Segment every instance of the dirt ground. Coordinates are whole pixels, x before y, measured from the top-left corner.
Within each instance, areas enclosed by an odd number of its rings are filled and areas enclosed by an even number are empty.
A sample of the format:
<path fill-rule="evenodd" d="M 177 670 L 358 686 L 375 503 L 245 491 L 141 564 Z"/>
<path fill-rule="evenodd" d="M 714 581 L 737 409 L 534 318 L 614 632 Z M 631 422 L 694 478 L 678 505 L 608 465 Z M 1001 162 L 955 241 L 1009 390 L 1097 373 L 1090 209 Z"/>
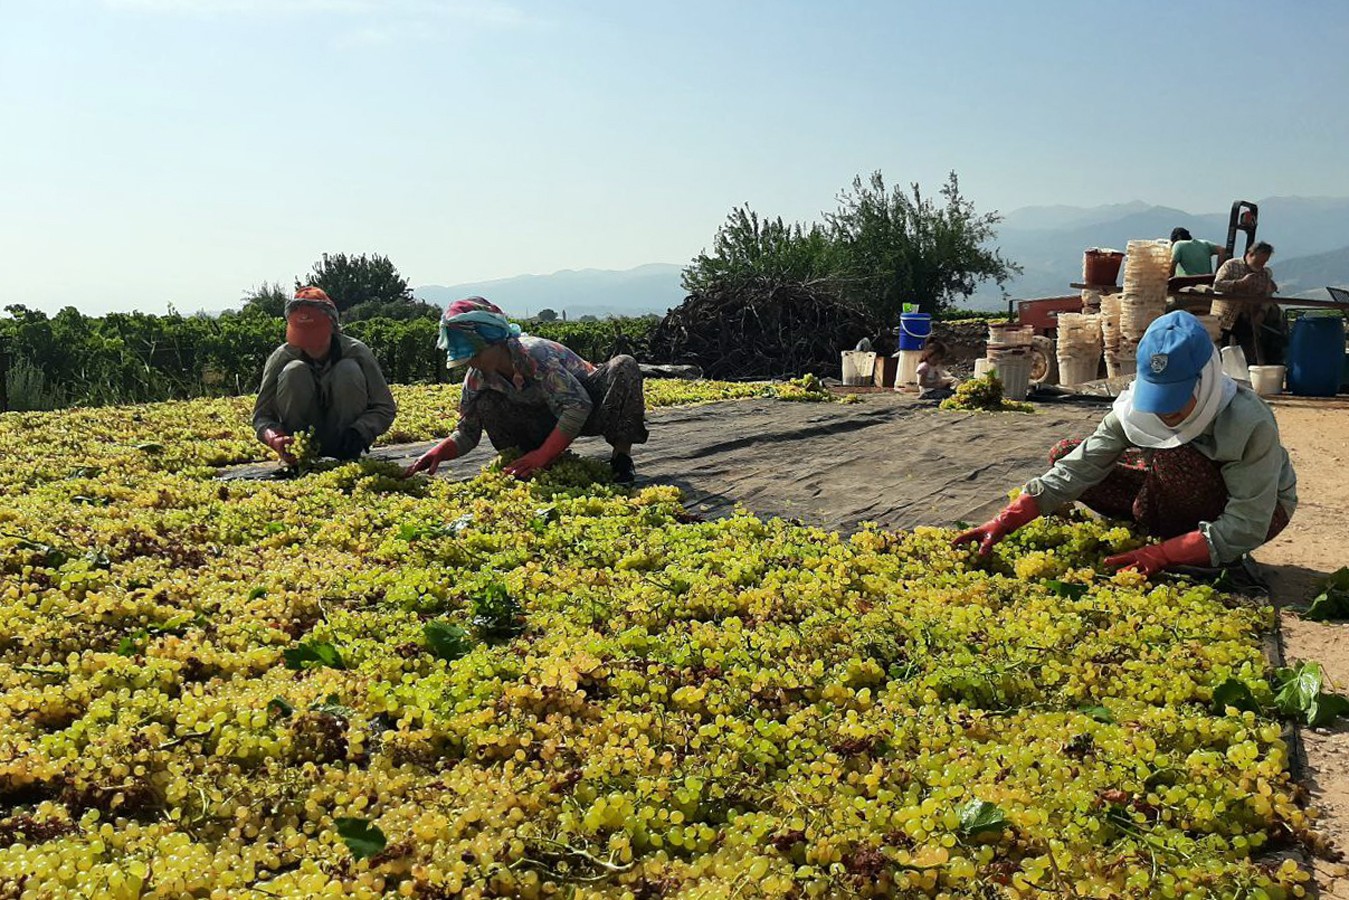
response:
<path fill-rule="evenodd" d="M 1254 554 L 1269 573 L 1273 598 L 1279 607 L 1285 658 L 1317 660 L 1340 691 L 1349 691 L 1349 625 L 1303 621 L 1298 615 L 1317 579 L 1349 563 L 1349 436 L 1349 402 L 1343 398 L 1322 400 L 1288 398 L 1273 401 L 1284 444 L 1289 449 L 1298 477 L 1299 506 L 1289 526 L 1280 536 Z M 1349 729 L 1342 723 L 1333 729 L 1301 730 L 1305 769 L 1314 802 L 1322 811 L 1321 826 L 1342 850 L 1349 852 Z M 1317 879 L 1324 897 L 1349 899 L 1349 882 L 1342 867 L 1317 863 Z"/>
<path fill-rule="evenodd" d="M 1035 414 L 983 414 L 943 412 L 892 391 L 866 393 L 860 403 L 850 405 L 751 400 L 658 411 L 650 415 L 651 441 L 635 451 L 640 483 L 674 483 L 686 492 L 688 508 L 710 517 L 728 514 L 739 504 L 762 516 L 778 516 L 849 532 L 868 520 L 890 529 L 981 521 L 1002 506 L 1008 491 L 1046 469 L 1048 448 L 1060 437 L 1085 437 L 1104 414 L 1109 402 L 1040 404 Z M 1309 623 L 1297 616 L 1317 580 L 1349 561 L 1349 399 L 1287 399 L 1274 400 L 1276 415 L 1299 478 L 1300 505 L 1287 530 L 1255 554 L 1265 568 L 1280 615 L 1283 657 L 1320 661 L 1338 690 L 1349 691 L 1349 625 Z M 1349 853 L 1349 729 L 1342 725 L 1330 730 L 1300 731 L 1301 763 L 1316 805 L 1323 811 L 1322 829 Z M 1349 875 L 1343 866 L 1316 863 L 1322 896 L 1349 900 Z M 480 449 L 442 469 L 442 477 L 471 478 L 491 456 L 489 448 Z M 375 455 L 408 463 L 431 444 L 382 447 Z M 580 439 L 574 447 L 583 455 L 600 456 L 608 450 L 598 438 Z M 257 477 L 274 466 L 240 467 L 225 477 Z"/>

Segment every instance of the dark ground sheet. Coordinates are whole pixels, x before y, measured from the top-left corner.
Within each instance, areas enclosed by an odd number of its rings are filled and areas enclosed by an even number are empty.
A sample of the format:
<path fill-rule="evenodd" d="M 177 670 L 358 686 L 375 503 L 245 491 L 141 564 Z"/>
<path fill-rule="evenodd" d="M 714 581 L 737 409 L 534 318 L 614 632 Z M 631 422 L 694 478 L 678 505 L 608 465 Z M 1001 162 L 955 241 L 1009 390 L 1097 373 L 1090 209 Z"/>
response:
<path fill-rule="evenodd" d="M 1041 404 L 1034 414 L 949 412 L 918 404 L 911 396 L 886 392 L 867 394 L 859 404 L 805 403 L 758 399 L 659 410 L 649 414 L 650 441 L 633 449 L 640 484 L 670 483 L 685 490 L 689 509 L 710 518 L 728 514 L 739 504 L 760 516 L 789 518 L 835 530 L 850 531 L 869 520 L 889 529 L 982 520 L 1006 502 L 1006 492 L 1047 469 L 1048 449 L 1062 437 L 1085 437 L 1106 413 L 1105 405 Z M 466 458 L 441 467 L 437 476 L 461 479 L 474 476 L 493 456 L 487 439 Z M 378 447 L 371 456 L 410 464 L 432 444 Z M 609 449 L 600 438 L 581 438 L 572 447 L 580 455 L 608 459 Z M 276 471 L 274 464 L 228 469 L 224 478 L 257 477 Z"/>

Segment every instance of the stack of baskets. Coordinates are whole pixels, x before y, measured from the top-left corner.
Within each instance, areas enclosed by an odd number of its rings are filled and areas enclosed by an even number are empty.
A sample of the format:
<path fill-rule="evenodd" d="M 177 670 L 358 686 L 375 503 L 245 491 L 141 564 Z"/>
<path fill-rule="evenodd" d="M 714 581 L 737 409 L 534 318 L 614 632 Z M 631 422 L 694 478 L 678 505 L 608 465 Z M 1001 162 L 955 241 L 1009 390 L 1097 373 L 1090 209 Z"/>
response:
<path fill-rule="evenodd" d="M 1115 378 L 1122 375 L 1120 351 L 1121 339 L 1120 327 L 1122 294 L 1117 293 L 1101 294 L 1100 319 L 1103 351 L 1106 363 L 1107 377 Z M 1136 361 L 1130 358 L 1130 364 Z"/>
<path fill-rule="evenodd" d="M 1119 300 L 1119 327 L 1120 339 L 1115 355 L 1118 374 L 1131 374 L 1135 371 L 1137 346 L 1148 326 L 1165 312 L 1168 279 L 1170 275 L 1171 253 L 1169 241 L 1155 241 L 1135 240 L 1129 241 L 1126 255 L 1123 290 Z"/>
<path fill-rule="evenodd" d="M 1067 387 L 1095 380 L 1102 356 L 1103 345 L 1102 316 L 1098 314 L 1060 313 L 1057 318 L 1057 351 L 1060 384 Z"/>
<path fill-rule="evenodd" d="M 1006 397 L 1019 400 L 1027 397 L 1032 365 L 1031 353 L 1034 331 L 1032 326 L 1011 324 L 990 323 L 987 350 L 988 367 L 997 371 Z"/>

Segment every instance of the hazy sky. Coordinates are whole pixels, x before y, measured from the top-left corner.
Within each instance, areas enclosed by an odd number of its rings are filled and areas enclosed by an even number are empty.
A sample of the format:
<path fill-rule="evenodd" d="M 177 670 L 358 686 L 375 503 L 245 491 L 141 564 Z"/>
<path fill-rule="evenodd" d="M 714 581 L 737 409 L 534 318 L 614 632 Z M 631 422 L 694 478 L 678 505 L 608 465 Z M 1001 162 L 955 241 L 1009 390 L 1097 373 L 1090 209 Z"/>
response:
<path fill-rule="evenodd" d="M 981 211 L 1045 204 L 1092 205 L 1138 199 L 1199 212 L 1221 211 L 1237 196 L 1349 196 L 1349 2 L 1149 2 L 847 2 L 423 0 L 0 0 L 0 305 L 19 302 L 44 309 L 221 309 L 262 280 L 289 282 L 326 251 L 387 253 L 413 284 L 462 282 L 566 268 L 623 268 L 654 261 L 683 263 L 705 245 L 732 206 L 745 201 L 762 213 L 813 219 L 856 174 L 881 169 L 890 181 L 935 187 L 952 168 Z"/>

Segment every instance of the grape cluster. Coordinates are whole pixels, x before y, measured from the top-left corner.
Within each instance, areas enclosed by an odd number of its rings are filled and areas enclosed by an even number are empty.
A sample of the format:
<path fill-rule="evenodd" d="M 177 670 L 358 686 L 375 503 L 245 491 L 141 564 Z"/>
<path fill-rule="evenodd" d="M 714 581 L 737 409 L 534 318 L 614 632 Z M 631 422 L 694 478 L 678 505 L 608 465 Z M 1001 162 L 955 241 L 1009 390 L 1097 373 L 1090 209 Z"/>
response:
<path fill-rule="evenodd" d="M 710 523 L 689 516 L 675 487 L 615 487 L 603 463 L 567 456 L 526 482 L 491 466 L 471 482 L 398 478 L 395 465 L 368 460 L 316 468 L 305 480 L 221 483 L 211 478 L 218 461 L 262 458 L 246 424 L 246 399 L 0 416 L 0 897 L 837 897 L 1305 897 L 1308 873 L 1278 852 L 1320 845 L 1279 721 L 1213 703 L 1214 688 L 1235 678 L 1267 709 L 1271 694 L 1258 636 L 1274 624 L 1271 609 L 1231 605 L 1213 588 L 1104 573 L 1103 558 L 1141 543 L 1126 527 L 1083 517 L 1041 518 L 980 559 L 939 529 L 836 533 L 742 513 Z M 398 388 L 405 439 L 432 437 L 445 423 L 424 411 L 455 396 L 447 387 Z M 659 386 L 662 402 L 715 400 L 720 387 L 683 383 Z M 377 844 L 354 846 L 341 828 L 354 820 Z"/>
<path fill-rule="evenodd" d="M 292 437 L 292 441 L 289 447 L 289 452 L 294 459 L 296 467 L 302 472 L 311 470 L 322 456 L 314 428 L 308 428 L 296 432 Z"/>
<path fill-rule="evenodd" d="M 1000 412 L 1009 411 L 1032 412 L 1034 407 L 1028 403 L 1006 399 L 1003 394 L 1003 386 L 997 374 L 993 372 L 983 376 L 966 380 L 957 386 L 953 395 L 940 402 L 940 408 L 950 410 Z"/>

